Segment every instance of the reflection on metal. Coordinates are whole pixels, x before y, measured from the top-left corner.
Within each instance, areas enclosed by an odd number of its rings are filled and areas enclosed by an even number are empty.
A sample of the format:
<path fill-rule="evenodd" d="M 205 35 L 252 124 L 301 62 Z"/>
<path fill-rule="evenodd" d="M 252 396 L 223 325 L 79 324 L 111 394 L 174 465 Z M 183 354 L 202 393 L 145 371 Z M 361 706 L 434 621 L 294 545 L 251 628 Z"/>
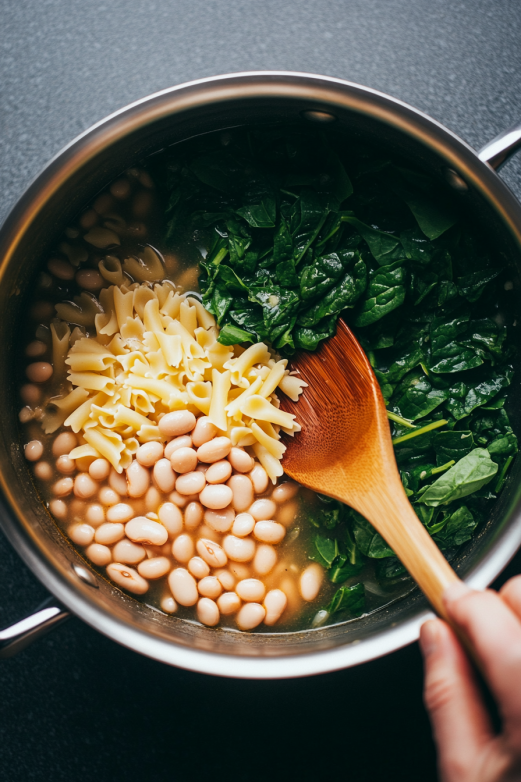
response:
<path fill-rule="evenodd" d="M 518 123 L 498 135 L 479 150 L 478 154 L 481 161 L 487 163 L 498 172 L 511 156 L 521 148 L 521 122 Z"/>
<path fill-rule="evenodd" d="M 328 112 L 316 110 L 308 110 L 301 113 L 304 118 L 311 121 L 322 123 L 330 123 L 336 121 L 337 117 L 333 114 Z"/>
<path fill-rule="evenodd" d="M 21 557 L 57 600 L 45 607 L 53 609 L 17 629 L 25 639 L 65 618 L 61 604 L 100 632 L 129 648 L 166 663 L 209 674 L 258 679 L 302 676 L 340 669 L 380 657 L 417 639 L 420 625 L 430 614 L 425 600 L 417 590 L 374 614 L 336 626 L 291 634 L 221 632 L 154 611 L 92 573 L 59 530 L 38 497 L 19 444 L 16 403 L 11 381 L 18 324 L 23 316 L 24 293 L 32 286 L 38 262 L 57 244 L 59 233 L 110 180 L 152 153 L 197 134 L 220 131 L 255 122 L 296 122 L 313 107 L 337 122 L 331 124 L 334 133 L 350 132 L 410 159 L 439 178 L 449 168 L 466 184 L 468 208 L 479 208 L 480 221 L 491 230 L 500 251 L 521 269 L 521 208 L 507 187 L 467 144 L 437 122 L 409 106 L 382 93 L 341 80 L 298 73 L 262 72 L 213 77 L 168 89 L 130 105 L 101 121 L 69 144 L 31 184 L 0 229 L 0 526 Z M 455 562 L 458 572 L 475 588 L 484 588 L 498 575 L 521 543 L 521 464 L 513 464 L 511 479 L 484 531 L 469 544 Z M 17 635 L 11 627 L 1 639 L 6 644 Z M 93 590 L 87 572 L 99 587 Z"/>
<path fill-rule="evenodd" d="M 454 189 L 459 192 L 464 192 L 468 190 L 468 185 L 460 175 L 453 169 L 449 168 L 444 168 L 444 174 L 445 178 L 449 185 Z"/>
<path fill-rule="evenodd" d="M 100 588 L 93 573 L 89 569 L 82 565 L 76 564 L 72 564 L 72 568 L 79 578 L 85 583 L 94 588 Z"/>
<path fill-rule="evenodd" d="M 0 631 L 0 660 L 13 656 L 61 622 L 70 617 L 69 612 L 57 605 L 54 598 L 48 598 L 34 613 Z"/>

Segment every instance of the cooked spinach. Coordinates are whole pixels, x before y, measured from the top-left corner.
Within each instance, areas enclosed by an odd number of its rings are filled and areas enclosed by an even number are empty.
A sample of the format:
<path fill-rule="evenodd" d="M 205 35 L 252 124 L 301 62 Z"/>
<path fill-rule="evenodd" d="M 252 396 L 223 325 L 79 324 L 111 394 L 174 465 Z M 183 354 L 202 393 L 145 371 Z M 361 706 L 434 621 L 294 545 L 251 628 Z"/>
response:
<path fill-rule="evenodd" d="M 358 143 L 346 144 L 335 136 L 293 126 L 242 130 L 195 140 L 188 154 L 169 153 L 167 191 L 167 239 L 173 243 L 178 232 L 188 231 L 202 251 L 199 282 L 205 306 L 218 320 L 222 345 L 263 340 L 287 357 L 297 349 L 314 350 L 334 332 L 339 315 L 351 326 L 371 361 L 387 405 L 397 461 L 405 490 L 423 524 L 448 557 L 470 538 L 487 514 L 487 506 L 502 488 L 519 445 L 504 406 L 513 374 L 514 341 L 509 334 L 514 317 L 503 313 L 508 277 L 499 253 L 490 252 L 477 233 L 459 214 L 457 204 L 441 183 L 402 161 L 384 157 Z M 318 529 L 310 556 L 326 568 L 330 582 L 343 584 L 373 561 L 377 577 L 389 583 L 406 573 L 386 543 L 362 516 L 331 500 L 308 521 Z M 357 616 L 363 609 L 363 584 L 341 586 L 328 609 L 330 613 L 343 610 Z"/>

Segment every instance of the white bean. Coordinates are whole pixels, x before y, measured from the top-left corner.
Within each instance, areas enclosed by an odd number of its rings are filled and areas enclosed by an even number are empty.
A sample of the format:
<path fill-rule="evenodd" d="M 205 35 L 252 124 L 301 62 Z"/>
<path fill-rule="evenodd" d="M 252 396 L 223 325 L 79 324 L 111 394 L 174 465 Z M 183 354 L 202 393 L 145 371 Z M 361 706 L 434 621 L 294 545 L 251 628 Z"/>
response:
<path fill-rule="evenodd" d="M 279 589 L 273 589 L 267 593 L 263 604 L 266 611 L 266 615 L 264 621 L 265 625 L 272 626 L 279 620 L 287 605 L 287 598 L 284 592 Z"/>
<path fill-rule="evenodd" d="M 192 447 L 181 447 L 173 451 L 170 457 L 170 465 L 175 472 L 179 474 L 184 474 L 194 471 L 197 465 L 197 453 Z"/>
<path fill-rule="evenodd" d="M 194 445 L 198 447 L 211 440 L 217 435 L 218 431 L 217 427 L 211 422 L 208 416 L 202 416 L 197 419 L 195 428 L 192 433 L 192 440 Z"/>
<path fill-rule="evenodd" d="M 87 508 L 85 516 L 87 521 L 93 526 L 98 527 L 105 519 L 105 512 L 103 506 L 99 504 L 95 503 L 91 503 Z"/>
<path fill-rule="evenodd" d="M 196 422 L 194 414 L 187 410 L 169 412 L 161 418 L 158 425 L 162 437 L 167 438 L 171 438 L 186 434 L 194 429 Z"/>
<path fill-rule="evenodd" d="M 218 624 L 220 617 L 219 609 L 215 602 L 207 597 L 203 597 L 198 601 L 197 608 L 197 615 L 200 622 L 205 625 L 212 627 Z"/>
<path fill-rule="evenodd" d="M 205 524 L 206 524 L 214 531 L 223 533 L 230 530 L 234 521 L 235 513 L 231 507 L 218 510 L 205 510 L 204 515 Z"/>
<path fill-rule="evenodd" d="M 257 574 L 264 576 L 268 574 L 274 567 L 277 561 L 277 555 L 276 551 L 272 546 L 265 544 L 258 546 L 255 555 L 253 562 L 253 568 Z"/>
<path fill-rule="evenodd" d="M 78 444 L 77 437 L 71 432 L 63 432 L 55 438 L 52 447 L 52 453 L 55 458 L 65 454 L 69 454 Z"/>
<path fill-rule="evenodd" d="M 248 512 L 251 514 L 256 521 L 267 520 L 273 519 L 277 508 L 274 502 L 268 499 L 258 499 L 250 507 Z"/>
<path fill-rule="evenodd" d="M 187 606 L 193 606 L 198 600 L 199 596 L 195 579 L 185 568 L 176 568 L 170 572 L 168 579 L 170 589 L 174 598 L 180 605 Z"/>
<path fill-rule="evenodd" d="M 135 594 L 145 594 L 149 587 L 148 582 L 140 576 L 137 571 L 124 564 L 115 562 L 107 565 L 107 576 L 119 586 Z"/>
<path fill-rule="evenodd" d="M 193 530 L 202 523 L 204 511 L 202 505 L 198 502 L 191 502 L 185 507 L 184 521 L 186 529 Z"/>
<path fill-rule="evenodd" d="M 250 577 L 250 571 L 248 566 L 242 563 L 230 561 L 228 566 L 230 571 L 236 580 L 238 581 L 246 579 Z"/>
<path fill-rule="evenodd" d="M 135 516 L 134 509 L 129 505 L 125 503 L 117 503 L 117 504 L 109 508 L 106 514 L 106 517 L 109 522 L 118 522 L 125 523 Z"/>
<path fill-rule="evenodd" d="M 232 502 L 233 496 L 232 489 L 228 486 L 220 484 L 214 485 L 206 485 L 200 494 L 199 497 L 201 504 L 206 507 L 215 510 L 220 510 L 226 508 Z"/>
<path fill-rule="evenodd" d="M 240 473 L 248 473 L 253 469 L 254 461 L 242 448 L 236 447 L 232 447 L 228 458 L 233 468 Z"/>
<path fill-rule="evenodd" d="M 53 373 L 53 368 L 51 364 L 47 362 L 35 362 L 30 364 L 26 368 L 26 375 L 29 380 L 34 383 L 43 383 L 49 380 Z"/>
<path fill-rule="evenodd" d="M 177 535 L 182 531 L 183 525 L 183 519 L 182 514 L 178 507 L 170 502 L 168 502 L 161 505 L 158 510 L 158 518 L 167 530 L 170 537 L 173 537 Z"/>
<path fill-rule="evenodd" d="M 103 287 L 104 279 L 98 271 L 94 269 L 81 269 L 76 273 L 75 278 L 77 283 L 80 287 L 92 292 L 98 291 Z"/>
<path fill-rule="evenodd" d="M 247 603 L 242 607 L 237 615 L 236 621 L 241 630 L 250 630 L 255 628 L 264 620 L 266 613 L 265 609 L 261 604 L 254 602 Z"/>
<path fill-rule="evenodd" d="M 145 495 L 144 501 L 147 512 L 157 512 L 162 501 L 162 495 L 155 486 L 150 486 Z"/>
<path fill-rule="evenodd" d="M 72 280 L 75 274 L 75 270 L 73 266 L 64 260 L 55 258 L 57 259 L 50 259 L 47 264 L 48 271 L 60 280 Z"/>
<path fill-rule="evenodd" d="M 227 535 L 223 541 L 223 548 L 229 559 L 239 562 L 248 562 L 253 559 L 255 552 L 255 542 L 250 538 L 240 538 L 233 535 Z"/>
<path fill-rule="evenodd" d="M 144 495 L 148 489 L 150 484 L 150 474 L 147 468 L 143 467 L 140 463 L 134 460 L 126 470 L 127 486 L 127 492 L 130 497 L 134 498 L 138 498 Z"/>
<path fill-rule="evenodd" d="M 249 475 L 253 484 L 254 488 L 256 494 L 261 494 L 265 492 L 268 486 L 269 480 L 268 476 L 264 468 L 259 464 L 255 464 L 255 465 Z"/>
<path fill-rule="evenodd" d="M 175 486 L 176 477 L 169 460 L 165 458 L 161 458 L 154 464 L 153 471 L 153 479 L 158 489 L 164 493 L 169 493 L 173 491 Z"/>
<path fill-rule="evenodd" d="M 68 514 L 68 509 L 66 503 L 59 499 L 54 499 L 49 504 L 49 508 L 52 514 L 58 519 L 65 519 Z"/>
<path fill-rule="evenodd" d="M 142 561 L 138 566 L 138 571 L 141 576 L 148 579 L 157 579 L 162 577 L 169 572 L 171 565 L 169 560 L 167 557 L 161 556 L 159 557 L 155 557 Z"/>
<path fill-rule="evenodd" d="M 198 528 L 198 533 L 199 537 L 213 541 L 219 543 L 221 539 L 221 534 L 217 532 L 207 525 L 203 524 Z"/>
<path fill-rule="evenodd" d="M 108 506 L 112 506 L 118 503 L 120 499 L 119 494 L 110 487 L 105 486 L 100 489 L 98 497 L 102 505 Z"/>
<path fill-rule="evenodd" d="M 173 503 L 180 508 L 185 508 L 190 502 L 194 500 L 198 500 L 198 495 L 183 495 L 176 491 L 173 491 L 169 496 L 169 500 Z"/>
<path fill-rule="evenodd" d="M 150 467 L 157 463 L 163 456 L 163 445 L 158 442 L 153 441 L 142 444 L 138 449 L 136 453 L 136 459 L 143 467 Z"/>
<path fill-rule="evenodd" d="M 96 531 L 94 538 L 96 542 L 105 545 L 112 545 L 124 537 L 125 532 L 123 524 L 106 522 L 99 526 Z"/>
<path fill-rule="evenodd" d="M 34 467 L 34 472 L 35 476 L 41 480 L 47 481 L 51 480 L 53 476 L 53 472 L 51 467 L 48 462 L 41 461 L 36 463 Z"/>
<path fill-rule="evenodd" d="M 212 484 L 218 484 L 223 483 L 230 478 L 232 471 L 232 466 L 228 460 L 222 460 L 212 464 L 206 471 L 205 474 L 207 483 Z"/>
<path fill-rule="evenodd" d="M 200 461 L 206 463 L 214 463 L 227 457 L 231 449 L 231 441 L 228 437 L 220 436 L 221 437 L 216 437 L 200 446 L 197 450 L 197 456 Z"/>
<path fill-rule="evenodd" d="M 206 576 L 201 579 L 198 584 L 198 590 L 201 595 L 214 599 L 216 599 L 220 595 L 222 591 L 222 587 L 220 581 L 214 576 Z"/>
<path fill-rule="evenodd" d="M 123 539 L 115 544 L 112 553 L 114 560 L 126 564 L 136 564 L 142 561 L 145 557 L 146 553 L 143 547 L 132 542 L 129 540 Z"/>
<path fill-rule="evenodd" d="M 61 455 L 56 461 L 56 469 L 62 474 L 70 475 L 76 471 L 76 461 L 71 459 L 68 455 Z"/>
<path fill-rule="evenodd" d="M 217 604 L 221 614 L 226 615 L 230 615 L 236 613 L 240 609 L 242 602 L 236 593 L 231 591 L 229 591 L 222 594 L 217 600 Z"/>
<path fill-rule="evenodd" d="M 192 557 L 189 561 L 187 565 L 188 570 L 195 578 L 200 579 L 204 578 L 209 575 L 210 569 L 207 563 L 200 557 Z"/>
<path fill-rule="evenodd" d="M 238 537 L 245 537 L 251 534 L 255 525 L 255 521 L 252 516 L 248 513 L 243 512 L 238 514 L 235 518 L 232 528 L 232 534 Z"/>
<path fill-rule="evenodd" d="M 77 545 L 84 546 L 88 546 L 93 540 L 95 531 L 93 527 L 87 524 L 82 523 L 71 525 L 67 530 L 69 538 Z"/>
<path fill-rule="evenodd" d="M 59 497 L 63 497 L 68 496 L 72 492 L 74 485 L 72 478 L 69 477 L 58 480 L 53 486 L 53 492 L 55 496 Z"/>
<path fill-rule="evenodd" d="M 127 496 L 127 482 L 125 476 L 116 472 L 114 468 L 111 468 L 108 481 L 110 488 L 114 490 L 117 493 L 122 496 Z"/>
<path fill-rule="evenodd" d="M 188 435 L 183 435 L 172 440 L 167 444 L 164 450 L 164 457 L 170 459 L 174 451 L 184 447 L 191 448 L 192 444 L 192 438 Z"/>
<path fill-rule="evenodd" d="M 165 596 L 161 599 L 160 606 L 163 611 L 168 614 L 174 614 L 177 610 L 177 605 L 173 597 L 169 596 Z"/>
<path fill-rule="evenodd" d="M 238 513 L 246 511 L 252 505 L 254 497 L 254 488 L 250 478 L 246 475 L 232 475 L 227 484 L 231 489 L 233 493 L 233 498 L 232 503 L 234 508 Z"/>
<path fill-rule="evenodd" d="M 235 579 L 233 575 L 229 570 L 223 569 L 217 569 L 214 574 L 218 579 L 222 586 L 225 590 L 229 591 L 233 590 L 235 583 Z"/>
<path fill-rule="evenodd" d="M 138 516 L 127 523 L 125 527 L 125 533 L 132 541 L 145 544 L 162 546 L 167 541 L 168 537 L 167 529 L 161 524 L 143 516 Z"/>
<path fill-rule="evenodd" d="M 278 521 L 286 527 L 289 527 L 294 521 L 297 515 L 298 511 L 298 505 L 295 500 L 290 500 L 281 505 L 276 516 L 277 521 Z"/>
<path fill-rule="evenodd" d="M 272 500 L 278 503 L 283 503 L 294 498 L 298 492 L 299 488 L 298 484 L 290 481 L 278 485 L 274 489 L 271 495 Z"/>
<path fill-rule="evenodd" d="M 239 581 L 236 585 L 235 590 L 239 597 L 246 602 L 258 602 L 264 599 L 266 591 L 265 587 L 262 581 L 253 578 L 249 578 Z"/>
<path fill-rule="evenodd" d="M 176 483 L 176 491 L 182 495 L 190 495 L 199 494 L 204 489 L 206 482 L 204 474 L 200 472 L 194 471 L 178 476 Z"/>
<path fill-rule="evenodd" d="M 186 563 L 194 556 L 194 544 L 190 535 L 184 534 L 180 534 L 174 541 L 172 545 L 172 555 L 180 563 Z"/>
<path fill-rule="evenodd" d="M 47 346 L 44 341 L 39 340 L 35 340 L 27 345 L 25 352 L 26 356 L 34 358 L 43 355 L 47 350 Z"/>
<path fill-rule="evenodd" d="M 92 543 L 85 551 L 85 555 L 97 566 L 106 566 L 112 559 L 112 555 L 111 550 L 107 546 L 96 543 Z"/>
<path fill-rule="evenodd" d="M 74 493 L 76 497 L 83 499 L 93 496 L 98 491 L 98 483 L 92 479 L 88 473 L 79 473 L 74 480 Z"/>
<path fill-rule="evenodd" d="M 256 539 L 264 543 L 277 544 L 283 540 L 286 534 L 286 529 L 282 524 L 269 520 L 257 521 L 254 530 L 254 535 Z"/>
<path fill-rule="evenodd" d="M 203 559 L 208 564 L 212 567 L 224 567 L 227 563 L 228 559 L 222 547 L 217 543 L 211 540 L 201 538 L 197 541 L 196 548 L 198 553 Z"/>
<path fill-rule="evenodd" d="M 318 563 L 311 563 L 303 572 L 300 577 L 299 584 L 299 590 L 302 598 L 308 602 L 312 601 L 317 597 L 323 580 L 324 570 Z"/>
<path fill-rule="evenodd" d="M 39 460 L 43 454 L 43 445 L 41 441 L 37 440 L 33 440 L 26 444 L 24 450 L 24 454 L 26 459 L 32 462 Z"/>
<path fill-rule="evenodd" d="M 42 395 L 42 389 L 36 385 L 28 383 L 23 385 L 20 389 L 20 395 L 25 404 L 31 407 L 35 407 L 40 402 Z"/>

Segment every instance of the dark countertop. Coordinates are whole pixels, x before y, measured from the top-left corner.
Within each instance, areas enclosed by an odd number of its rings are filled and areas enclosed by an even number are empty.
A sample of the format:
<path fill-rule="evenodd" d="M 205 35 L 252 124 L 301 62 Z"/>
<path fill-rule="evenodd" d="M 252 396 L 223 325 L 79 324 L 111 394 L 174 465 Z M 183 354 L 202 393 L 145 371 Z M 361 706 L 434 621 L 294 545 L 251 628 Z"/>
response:
<path fill-rule="evenodd" d="M 74 136 L 105 115 L 135 99 L 183 81 L 224 72 L 275 69 L 308 71 L 349 79 L 389 93 L 427 111 L 477 148 L 521 117 L 521 4 L 516 0 L 302 0 L 225 0 L 47 0 L 19 3 L 0 0 L 0 222 L 44 163 Z M 305 781 L 340 776 L 370 782 L 378 779 L 427 782 L 436 778 L 434 749 L 421 699 L 422 666 L 416 645 L 360 668 L 302 680 L 259 682 L 217 679 L 170 668 L 125 650 L 73 619 L 13 659 L 0 663 L 0 779 L 6 782 L 75 780 L 79 782 L 195 780 L 227 774 L 235 782 L 291 778 Z M 46 593 L 2 537 L 0 541 L 0 627 L 37 606 Z M 507 183 L 521 198 L 521 157 L 503 170 Z M 509 576 L 521 571 L 519 554 L 508 570 Z"/>

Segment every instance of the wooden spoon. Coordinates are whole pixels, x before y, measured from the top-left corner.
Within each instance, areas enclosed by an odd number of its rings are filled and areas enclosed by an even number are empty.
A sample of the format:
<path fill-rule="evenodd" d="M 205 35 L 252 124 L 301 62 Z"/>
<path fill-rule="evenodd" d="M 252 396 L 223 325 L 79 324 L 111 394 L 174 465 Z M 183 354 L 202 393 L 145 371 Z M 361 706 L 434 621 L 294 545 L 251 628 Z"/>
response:
<path fill-rule="evenodd" d="M 336 335 L 323 343 L 315 353 L 301 352 L 292 361 L 292 367 L 309 386 L 296 404 L 285 397 L 281 401 L 281 408 L 296 415 L 302 426 L 302 432 L 293 437 L 285 437 L 287 449 L 282 462 L 286 474 L 308 488 L 346 503 L 363 515 L 384 538 L 428 598 L 438 615 L 448 619 L 441 599 L 444 589 L 458 578 L 415 513 L 405 493 L 395 459 L 385 404 L 373 370 L 361 346 L 343 321 L 339 320 Z"/>

